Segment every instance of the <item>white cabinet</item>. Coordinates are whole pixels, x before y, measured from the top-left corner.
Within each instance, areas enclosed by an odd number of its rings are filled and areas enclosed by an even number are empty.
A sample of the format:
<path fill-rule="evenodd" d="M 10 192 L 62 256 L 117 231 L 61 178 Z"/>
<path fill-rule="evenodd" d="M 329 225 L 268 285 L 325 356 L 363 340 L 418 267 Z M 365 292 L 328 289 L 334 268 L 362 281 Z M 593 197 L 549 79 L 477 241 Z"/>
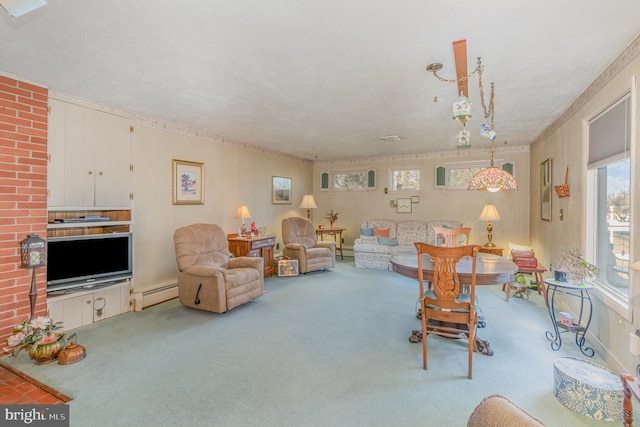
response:
<path fill-rule="evenodd" d="M 129 206 L 132 185 L 131 148 L 132 140 L 129 119 L 51 98 L 49 101 L 50 107 L 48 139 L 49 161 L 48 173 L 49 185 L 49 207 L 84 207 Z"/>
<path fill-rule="evenodd" d="M 121 314 L 130 311 L 130 284 L 129 280 L 91 290 L 86 290 L 59 296 L 49 296 L 47 301 L 49 316 L 56 321 L 63 321 L 62 331 L 70 330 Z"/>

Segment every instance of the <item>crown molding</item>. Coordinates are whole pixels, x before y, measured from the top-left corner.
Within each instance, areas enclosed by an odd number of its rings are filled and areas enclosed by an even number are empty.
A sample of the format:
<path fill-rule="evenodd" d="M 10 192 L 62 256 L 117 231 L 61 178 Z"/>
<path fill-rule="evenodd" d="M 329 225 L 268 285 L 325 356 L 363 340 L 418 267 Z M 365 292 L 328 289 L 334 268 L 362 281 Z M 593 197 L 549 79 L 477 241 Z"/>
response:
<path fill-rule="evenodd" d="M 467 158 L 473 156 L 485 156 L 489 157 L 491 152 L 490 148 L 478 149 L 448 150 L 442 151 L 388 156 L 368 157 L 356 158 L 340 160 L 318 160 L 314 161 L 314 165 L 352 164 L 361 163 L 391 161 L 419 160 L 428 159 L 438 159 Z M 530 152 L 530 145 L 518 145 L 516 146 L 503 146 L 494 148 L 494 155 L 501 154 L 522 153 L 526 153 Z"/>

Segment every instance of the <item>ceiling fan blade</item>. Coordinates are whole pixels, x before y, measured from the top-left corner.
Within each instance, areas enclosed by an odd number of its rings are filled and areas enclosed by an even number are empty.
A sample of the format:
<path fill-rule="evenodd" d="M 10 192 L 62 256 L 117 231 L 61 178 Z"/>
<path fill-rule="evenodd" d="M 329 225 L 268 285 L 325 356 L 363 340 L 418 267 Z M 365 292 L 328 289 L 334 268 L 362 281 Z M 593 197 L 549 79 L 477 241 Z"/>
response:
<path fill-rule="evenodd" d="M 454 56 L 456 68 L 456 77 L 458 88 L 458 94 L 468 97 L 467 58 L 466 39 L 461 40 L 453 42 Z"/>

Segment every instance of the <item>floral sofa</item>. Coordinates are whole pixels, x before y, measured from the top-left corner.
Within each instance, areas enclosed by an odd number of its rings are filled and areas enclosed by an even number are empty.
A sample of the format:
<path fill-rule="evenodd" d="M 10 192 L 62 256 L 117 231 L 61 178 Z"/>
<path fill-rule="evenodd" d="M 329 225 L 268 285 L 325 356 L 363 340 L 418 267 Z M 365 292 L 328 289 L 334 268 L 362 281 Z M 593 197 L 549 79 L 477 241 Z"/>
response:
<path fill-rule="evenodd" d="M 455 228 L 462 227 L 462 223 L 458 221 L 448 220 L 421 221 L 415 220 L 396 221 L 385 219 L 372 219 L 361 223 L 361 236 L 355 240 L 353 248 L 355 264 L 355 268 L 386 269 L 392 269 L 390 262 L 392 256 L 401 252 L 415 251 L 414 242 L 419 241 L 436 244 L 436 237 L 433 231 L 433 227 L 448 227 Z M 367 235 L 372 233 L 381 235 Z M 388 228 L 388 236 L 385 235 Z"/>

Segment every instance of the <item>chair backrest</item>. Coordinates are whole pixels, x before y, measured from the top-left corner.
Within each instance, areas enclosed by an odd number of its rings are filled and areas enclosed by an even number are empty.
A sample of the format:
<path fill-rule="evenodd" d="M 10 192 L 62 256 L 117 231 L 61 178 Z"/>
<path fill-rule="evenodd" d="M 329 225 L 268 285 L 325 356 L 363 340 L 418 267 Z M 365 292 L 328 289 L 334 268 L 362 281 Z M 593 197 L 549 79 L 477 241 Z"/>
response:
<path fill-rule="evenodd" d="M 471 228 L 467 227 L 459 228 L 433 227 L 433 228 L 436 239 L 436 244 L 440 246 L 453 247 L 467 245 L 469 245 L 469 236 Z M 441 244 L 438 242 L 441 240 Z"/>
<path fill-rule="evenodd" d="M 228 244 L 226 235 L 222 228 L 215 224 L 193 224 L 176 229 L 174 233 L 174 241 L 176 256 L 176 260 L 180 271 L 185 271 L 189 268 L 195 265 L 202 265 L 227 268 L 230 256 L 228 249 Z"/>
<path fill-rule="evenodd" d="M 432 302 L 439 307 L 447 309 L 468 309 L 474 306 L 475 302 L 476 268 L 479 245 L 473 245 L 450 247 L 440 247 L 421 242 L 415 242 L 418 258 L 418 277 L 420 288 L 420 297 Z M 470 287 L 470 298 L 457 300 L 462 290 L 457 271 L 457 262 L 464 256 L 471 256 L 471 283 L 463 283 Z M 435 298 L 430 298 L 425 295 L 423 280 L 423 255 L 430 256 L 433 263 L 433 278 L 431 282 L 432 288 Z"/>
<path fill-rule="evenodd" d="M 317 238 L 314 226 L 310 219 L 299 217 L 291 217 L 282 219 L 282 238 L 284 244 L 295 243 L 301 244 L 307 248 L 311 248 L 315 246 L 317 242 Z"/>

